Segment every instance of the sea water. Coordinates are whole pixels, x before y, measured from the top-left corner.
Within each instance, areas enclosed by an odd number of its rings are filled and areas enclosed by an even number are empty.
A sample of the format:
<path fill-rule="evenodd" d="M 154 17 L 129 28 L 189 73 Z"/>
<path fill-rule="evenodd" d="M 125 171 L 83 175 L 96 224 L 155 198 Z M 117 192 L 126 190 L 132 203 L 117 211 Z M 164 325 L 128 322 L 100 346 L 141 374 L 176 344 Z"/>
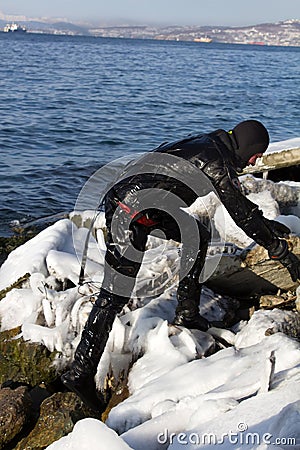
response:
<path fill-rule="evenodd" d="M 23 224 L 42 217 L 71 211 L 82 187 L 90 175 L 101 166 L 122 156 L 149 150 L 163 142 L 182 138 L 191 133 L 208 132 L 218 128 L 229 129 L 242 120 L 250 118 L 261 120 L 269 130 L 272 142 L 299 137 L 299 64 L 300 48 L 241 45 L 209 44 L 148 40 L 138 40 L 27 34 L 22 36 L 0 33 L 0 192 L 0 235 L 9 235 L 11 221 L 18 220 Z"/>

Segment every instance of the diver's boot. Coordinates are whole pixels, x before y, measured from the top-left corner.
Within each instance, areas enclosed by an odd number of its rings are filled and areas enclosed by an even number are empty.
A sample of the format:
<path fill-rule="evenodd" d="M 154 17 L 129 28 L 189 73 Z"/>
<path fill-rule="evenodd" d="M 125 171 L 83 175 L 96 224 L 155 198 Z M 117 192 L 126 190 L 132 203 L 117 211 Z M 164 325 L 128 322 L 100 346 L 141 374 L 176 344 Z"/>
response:
<path fill-rule="evenodd" d="M 182 280 L 179 284 L 177 295 L 178 305 L 176 309 L 175 316 L 173 323 L 174 325 L 181 326 L 185 327 L 189 329 L 197 329 L 203 331 L 207 331 L 210 326 L 209 321 L 200 315 L 199 310 L 200 296 L 202 285 L 195 281 L 190 279 L 186 284 L 186 280 Z"/>
<path fill-rule="evenodd" d="M 175 317 L 173 321 L 173 325 L 180 326 L 182 326 L 189 329 L 197 329 L 203 331 L 207 331 L 210 326 L 210 325 L 209 321 L 200 315 L 199 313 L 192 316 L 189 316 L 183 313 L 176 313 Z"/>
<path fill-rule="evenodd" d="M 100 413 L 104 411 L 107 403 L 104 398 L 103 394 L 97 391 L 95 382 L 94 375 L 90 375 L 84 374 L 79 373 L 73 365 L 70 370 L 61 376 L 62 383 L 68 390 L 74 392 L 82 401 L 85 405 L 95 412 Z"/>
<path fill-rule="evenodd" d="M 116 307 L 116 303 L 112 304 L 105 299 L 101 300 L 99 299 L 93 307 L 83 330 L 81 340 L 75 352 L 74 360 L 69 371 L 62 375 L 61 379 L 64 386 L 69 390 L 75 392 L 88 407 L 97 412 L 101 412 L 105 409 L 106 403 L 103 395 L 96 390 L 95 376 L 99 362 L 104 350 L 116 315 L 124 305 L 124 301 Z"/>

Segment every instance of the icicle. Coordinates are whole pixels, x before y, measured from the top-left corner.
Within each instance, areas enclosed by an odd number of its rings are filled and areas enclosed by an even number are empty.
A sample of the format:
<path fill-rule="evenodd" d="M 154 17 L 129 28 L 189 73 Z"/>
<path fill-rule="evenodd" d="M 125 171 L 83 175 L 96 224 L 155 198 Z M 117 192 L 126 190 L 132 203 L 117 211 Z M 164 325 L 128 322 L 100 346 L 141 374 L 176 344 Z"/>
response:
<path fill-rule="evenodd" d="M 43 312 L 47 326 L 50 327 L 53 325 L 55 317 L 53 310 L 52 310 L 50 301 L 48 299 L 44 298 L 42 301 Z"/>
<path fill-rule="evenodd" d="M 273 350 L 267 358 L 265 362 L 264 369 L 264 371 L 261 378 L 261 386 L 258 392 L 260 393 L 264 393 L 269 392 L 272 381 L 274 375 L 276 358 L 275 357 L 275 351 Z"/>

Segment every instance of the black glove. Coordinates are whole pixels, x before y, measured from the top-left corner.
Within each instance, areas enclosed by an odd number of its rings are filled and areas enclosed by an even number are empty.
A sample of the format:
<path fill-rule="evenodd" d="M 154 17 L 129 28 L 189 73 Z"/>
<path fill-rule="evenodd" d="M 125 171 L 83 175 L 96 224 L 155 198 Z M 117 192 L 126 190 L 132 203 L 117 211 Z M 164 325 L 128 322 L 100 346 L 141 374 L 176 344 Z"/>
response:
<path fill-rule="evenodd" d="M 269 227 L 276 237 L 288 237 L 291 232 L 291 230 L 285 225 L 279 222 L 272 220 L 268 220 L 268 222 L 267 222 Z"/>
<path fill-rule="evenodd" d="M 288 246 L 286 240 L 278 240 L 275 247 L 269 248 L 269 257 L 273 260 L 281 261 L 280 262 L 289 272 L 293 282 L 296 282 L 298 278 L 300 281 L 300 261 L 297 256 L 288 250 Z"/>
<path fill-rule="evenodd" d="M 284 267 L 286 267 L 289 272 L 293 282 L 296 282 L 298 278 L 300 281 L 300 261 L 296 255 L 295 255 L 291 252 L 289 252 L 287 256 L 284 258 L 279 260 Z"/>

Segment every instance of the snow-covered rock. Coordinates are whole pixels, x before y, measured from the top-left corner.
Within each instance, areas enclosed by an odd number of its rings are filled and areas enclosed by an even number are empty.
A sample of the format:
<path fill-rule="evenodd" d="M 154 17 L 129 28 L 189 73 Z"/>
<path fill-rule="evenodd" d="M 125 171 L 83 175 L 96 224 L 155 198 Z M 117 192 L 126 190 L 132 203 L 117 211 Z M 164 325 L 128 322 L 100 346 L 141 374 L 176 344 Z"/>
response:
<path fill-rule="evenodd" d="M 47 447 L 47 450 L 125 450 L 130 450 L 131 448 L 125 443 L 123 439 L 118 436 L 116 432 L 109 428 L 102 422 L 96 419 L 88 418 L 76 423 L 71 433 Z"/>

